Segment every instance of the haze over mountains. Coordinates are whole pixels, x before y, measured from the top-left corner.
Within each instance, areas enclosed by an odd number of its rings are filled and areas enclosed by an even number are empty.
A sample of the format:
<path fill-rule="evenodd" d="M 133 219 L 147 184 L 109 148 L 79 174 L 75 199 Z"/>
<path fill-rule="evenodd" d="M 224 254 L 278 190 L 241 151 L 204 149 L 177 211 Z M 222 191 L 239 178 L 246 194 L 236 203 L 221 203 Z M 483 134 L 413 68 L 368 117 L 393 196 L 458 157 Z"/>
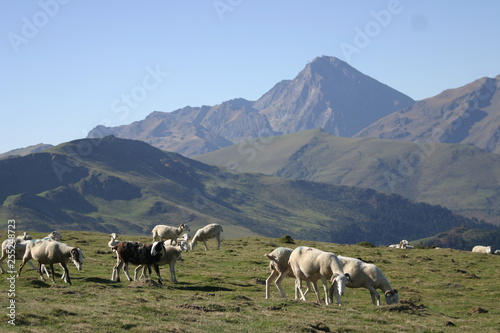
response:
<path fill-rule="evenodd" d="M 416 102 L 409 97 L 386 85 L 358 71 L 344 62 L 334 57 L 323 56 L 313 59 L 293 80 L 282 80 L 255 102 L 238 98 L 213 106 L 187 107 L 171 112 L 154 111 L 143 120 L 116 127 L 98 126 L 89 132 L 88 137 L 103 137 L 109 135 L 125 138 L 141 140 L 161 149 L 178 152 L 186 156 L 199 155 L 254 138 L 280 135 L 310 129 L 320 128 L 333 135 L 345 137 L 357 137 L 366 136 L 398 141 L 460 143 L 473 144 L 487 151 L 498 153 L 500 148 L 500 99 L 498 91 L 498 81 L 500 77 L 479 79 L 465 86 L 447 90 L 436 96 Z M 11 155 L 19 153 L 13 151 L 2 155 Z"/>
<path fill-rule="evenodd" d="M 165 150 L 178 152 L 186 156 L 199 155 L 253 138 L 280 135 L 310 129 L 320 128 L 333 135 L 345 137 L 359 137 L 364 136 L 403 141 L 420 142 L 468 143 L 497 154 L 500 148 L 500 95 L 498 91 L 498 78 L 482 78 L 462 87 L 447 90 L 436 96 L 416 102 L 409 97 L 362 73 L 337 58 L 324 56 L 313 59 L 293 80 L 282 80 L 255 102 L 237 98 L 214 106 L 188 107 L 171 112 L 153 112 L 145 119 L 131 124 L 114 127 L 98 126 L 88 133 L 88 137 L 102 137 L 108 135 L 144 141 Z"/>
<path fill-rule="evenodd" d="M 438 203 L 457 211 L 500 225 L 500 213 L 497 208 L 500 173 L 496 167 L 497 155 L 489 157 L 477 149 L 439 146 L 438 143 L 454 143 L 471 144 L 488 152 L 498 153 L 500 149 L 500 96 L 498 82 L 500 77 L 479 79 L 462 87 L 447 90 L 436 96 L 415 102 L 409 97 L 361 73 L 339 59 L 324 56 L 313 59 L 293 80 L 282 80 L 255 102 L 238 98 L 212 107 L 186 108 L 169 113 L 155 112 L 142 121 L 128 125 L 110 128 L 99 127 L 89 133 L 89 137 L 112 134 L 121 137 L 143 140 L 162 149 L 177 151 L 187 156 L 194 156 L 239 143 L 234 149 L 217 151 L 212 157 L 200 157 L 202 161 L 219 165 L 228 165 L 237 160 L 239 169 L 295 178 L 373 188 L 377 190 L 401 194 L 411 199 Z M 292 139 L 281 145 L 281 151 L 267 147 L 274 155 L 268 156 L 260 152 L 263 146 L 258 142 L 253 143 L 257 148 L 243 140 L 270 137 L 318 128 L 339 137 L 369 137 L 391 140 L 382 142 L 355 140 L 326 139 L 327 144 L 319 138 L 314 142 L 302 142 L 303 146 L 296 146 L 300 140 Z M 433 152 L 410 145 L 403 145 L 395 141 L 415 142 L 431 144 Z M 372 158 L 369 163 L 356 164 L 360 159 L 349 152 L 364 152 Z M 381 156 L 363 145 L 376 146 L 387 155 Z M 259 159 L 248 163 L 251 150 L 259 153 Z M 471 155 L 457 164 L 451 158 L 456 155 L 466 156 Z M 461 185 L 457 191 L 452 185 L 453 174 Z M 288 161 L 281 159 L 287 152 L 293 154 Z M 410 164 L 411 171 L 402 171 L 404 163 Z M 341 154 L 331 153 L 330 148 L 335 148 Z M 346 167 L 340 171 L 341 159 Z M 451 166 L 455 166 L 458 172 L 451 172 Z M 316 149 L 323 144 L 329 148 Z M 330 152 L 330 157 L 320 156 Z M 334 164 L 324 164 L 325 159 Z"/>
<path fill-rule="evenodd" d="M 422 203 L 414 203 L 398 195 L 377 193 L 373 190 L 273 177 L 252 173 L 240 173 L 201 163 L 174 153 L 162 151 L 143 142 L 109 136 L 102 139 L 89 139 L 77 140 L 31 155 L 0 160 L 0 203 L 0 217 L 6 221 L 14 216 L 19 230 L 49 231 L 55 229 L 148 234 L 155 224 L 177 225 L 188 221 L 192 230 L 209 223 L 218 222 L 224 225 L 224 237 L 252 235 L 279 237 L 288 234 L 295 238 L 347 243 L 368 241 L 378 245 L 396 242 L 403 238 L 424 238 L 459 226 L 480 227 L 476 222 L 455 214 L 445 208 Z"/>
<path fill-rule="evenodd" d="M 244 172 L 256 172 L 289 178 L 374 189 L 378 191 L 399 194 L 413 200 L 442 205 L 456 212 L 488 221 L 500 226 L 500 155 L 489 153 L 472 145 L 435 143 L 421 144 L 409 142 L 390 141 L 371 138 L 346 138 L 333 136 L 322 130 L 309 130 L 276 137 L 252 140 L 194 157 L 195 159 L 211 165 L 230 166 L 236 170 Z"/>
<path fill-rule="evenodd" d="M 32 154 L 31 148 L 13 154 L 29 156 L 0 159 L 0 174 L 2 178 L 0 215 L 6 218 L 14 212 L 36 230 L 58 228 L 145 233 L 155 223 L 170 224 L 165 221 L 191 220 L 196 227 L 213 221 L 228 224 L 231 235 L 254 234 L 277 236 L 287 233 L 300 238 L 332 241 L 339 242 L 371 241 L 376 244 L 426 237 L 460 226 L 483 226 L 476 218 L 500 226 L 500 154 L 500 95 L 498 91 L 498 77 L 480 79 L 462 87 L 448 90 L 434 97 L 415 102 L 409 97 L 361 73 L 339 59 L 323 56 L 313 60 L 293 80 L 282 80 L 255 102 L 238 98 L 213 106 L 187 107 L 171 112 L 153 112 L 143 120 L 117 127 L 98 126 L 88 133 L 88 139 L 75 141 Z M 415 203 L 407 199 L 441 205 L 447 208 Z M 260 172 L 280 178 L 237 172 Z M 470 220 L 452 213 L 447 209 L 474 218 Z M 205 163 L 227 167 L 222 169 Z M 185 157 L 193 157 L 202 163 Z"/>
<path fill-rule="evenodd" d="M 128 125 L 113 127 L 99 126 L 89 132 L 88 137 L 99 137 L 110 135 L 125 138 L 142 140 L 164 150 L 175 151 L 187 156 L 191 156 L 208 152 L 253 138 L 284 134 L 308 129 L 321 128 L 336 136 L 352 136 L 375 121 L 391 113 L 414 103 L 411 98 L 361 73 L 338 58 L 324 56 L 316 58 L 303 69 L 293 80 L 282 80 L 255 102 L 240 98 L 225 102 L 215 106 L 188 107 L 168 113 L 154 112 L 145 119 Z"/>

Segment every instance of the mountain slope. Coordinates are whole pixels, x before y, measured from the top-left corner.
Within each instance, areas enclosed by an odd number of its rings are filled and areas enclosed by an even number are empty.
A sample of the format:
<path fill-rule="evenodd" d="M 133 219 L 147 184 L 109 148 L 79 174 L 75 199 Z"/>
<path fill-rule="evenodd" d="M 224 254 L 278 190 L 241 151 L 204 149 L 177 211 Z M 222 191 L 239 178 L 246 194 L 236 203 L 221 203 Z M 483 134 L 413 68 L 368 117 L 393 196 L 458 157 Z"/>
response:
<path fill-rule="evenodd" d="M 282 136 L 246 142 L 196 157 L 195 159 L 209 164 L 229 166 L 236 170 L 247 172 L 251 171 L 290 178 L 375 189 L 379 191 L 397 193 L 413 200 L 442 205 L 455 211 L 482 219 L 500 225 L 500 185 L 500 155 L 489 153 L 470 145 L 448 144 L 421 144 L 365 138 L 346 138 L 336 137 L 320 130 L 311 130 Z"/>
<path fill-rule="evenodd" d="M 373 137 L 392 140 L 420 142 L 436 142 L 472 144 L 490 152 L 500 153 L 500 96 L 499 85 L 500 75 L 495 78 L 483 78 L 459 88 L 447 90 L 436 96 L 418 102 L 413 105 L 396 112 L 377 121 L 355 135 L 357 137 Z"/>
<path fill-rule="evenodd" d="M 174 113 L 153 112 L 144 120 L 127 125 L 109 128 L 104 126 L 98 126 L 89 133 L 88 137 L 102 137 L 110 135 L 137 140 L 141 140 L 161 149 L 178 152 L 186 156 L 199 153 L 212 151 L 232 144 L 232 142 L 225 139 L 214 132 L 207 130 L 202 126 L 188 119 L 178 119 Z M 206 112 L 206 107 L 200 108 L 187 108 L 193 117 Z"/>
<path fill-rule="evenodd" d="M 272 177 L 258 174 L 240 173 L 211 166 L 186 158 L 179 154 L 162 151 L 143 142 L 116 138 L 109 136 L 102 139 L 78 140 L 52 148 L 45 152 L 0 161 L 0 183 L 7 185 L 0 188 L 0 215 L 3 222 L 15 216 L 18 227 L 27 230 L 49 231 L 55 229 L 91 230 L 107 232 L 148 234 L 155 224 L 175 225 L 188 221 L 192 230 L 209 223 L 217 222 L 224 225 L 225 237 L 244 235 L 260 235 L 279 237 L 288 234 L 295 238 L 353 243 L 365 240 L 377 244 L 397 242 L 402 238 L 411 239 L 427 237 L 463 224 L 474 226 L 475 222 L 456 215 L 444 208 L 421 203 L 414 203 L 397 195 L 387 195 L 364 189 Z"/>
<path fill-rule="evenodd" d="M 308 129 L 321 128 L 332 134 L 339 136 L 352 136 L 361 129 L 388 114 L 415 103 L 411 98 L 363 74 L 337 58 L 323 56 L 315 59 L 310 63 L 292 80 L 282 81 L 256 101 L 254 107 L 267 117 L 274 131 L 286 134 Z"/>
<path fill-rule="evenodd" d="M 162 112 L 153 112 L 146 119 L 127 125 L 112 127 L 98 126 L 88 133 L 89 138 L 103 137 L 108 135 L 144 141 L 156 147 L 190 156 L 205 153 L 249 139 L 299 131 L 306 129 L 321 128 L 338 135 L 350 136 L 382 117 L 414 103 L 411 98 L 361 73 L 339 59 L 324 56 L 316 58 L 310 63 L 292 80 L 286 80 L 279 83 L 255 102 L 239 98 L 224 102 L 216 106 L 188 107 L 168 113 Z"/>

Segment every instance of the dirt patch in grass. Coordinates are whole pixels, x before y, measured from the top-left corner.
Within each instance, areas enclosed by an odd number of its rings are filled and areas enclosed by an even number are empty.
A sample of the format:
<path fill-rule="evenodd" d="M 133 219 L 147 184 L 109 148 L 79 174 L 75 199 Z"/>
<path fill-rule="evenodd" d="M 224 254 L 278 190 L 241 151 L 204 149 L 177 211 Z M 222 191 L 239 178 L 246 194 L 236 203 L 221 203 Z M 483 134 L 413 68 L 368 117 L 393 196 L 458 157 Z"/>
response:
<path fill-rule="evenodd" d="M 342 327 L 331 330 L 325 323 L 321 322 L 315 324 L 311 324 L 301 329 L 300 332 L 315 333 L 327 332 L 340 333 L 345 333 L 354 332 L 353 330 L 346 328 L 342 328 Z"/>
<path fill-rule="evenodd" d="M 479 279 L 481 278 L 473 273 L 470 273 L 464 270 L 458 269 L 456 269 L 456 272 L 463 274 L 464 274 L 468 277 L 466 278 L 473 279 Z"/>
<path fill-rule="evenodd" d="M 324 323 L 322 322 L 318 322 L 320 323 L 312 324 L 302 330 L 302 332 L 309 332 L 313 333 L 318 332 L 332 332 L 328 326 Z"/>
<path fill-rule="evenodd" d="M 57 317 L 66 316 L 77 316 L 77 313 L 72 312 L 62 309 L 55 309 L 51 311 L 51 313 L 52 315 Z"/>
<path fill-rule="evenodd" d="M 435 260 L 431 258 L 426 256 L 422 256 L 424 257 L 417 257 L 417 259 L 420 259 L 416 262 L 418 263 L 428 261 L 430 261 Z"/>
<path fill-rule="evenodd" d="M 266 279 L 256 278 L 252 280 L 252 283 L 258 285 L 264 285 L 266 284 L 266 280 L 264 280 Z"/>
<path fill-rule="evenodd" d="M 391 306 L 387 308 L 381 308 L 382 311 L 396 312 L 400 313 L 402 312 L 410 314 L 421 315 L 426 315 L 425 312 L 428 309 L 423 304 L 417 305 L 411 301 L 409 300 L 401 300 L 399 304 L 397 305 Z"/>
<path fill-rule="evenodd" d="M 475 313 L 473 314 L 480 313 L 488 313 L 489 311 L 480 307 L 475 307 L 471 309 L 471 313 Z"/>
<path fill-rule="evenodd" d="M 279 311 L 283 309 L 283 306 L 270 306 L 266 308 L 268 309 L 266 310 L 273 311 Z"/>
<path fill-rule="evenodd" d="M 180 308 L 184 309 L 195 310 L 205 312 L 224 312 L 233 310 L 228 307 L 223 306 L 215 304 L 209 305 L 210 306 L 205 306 L 190 304 L 185 303 L 178 306 Z"/>
<path fill-rule="evenodd" d="M 479 279 L 481 278 L 473 273 L 469 273 L 465 275 L 467 275 L 467 278 L 472 279 Z"/>
<path fill-rule="evenodd" d="M 246 296 L 242 295 L 237 295 L 233 297 L 234 300 L 247 301 L 252 301 L 252 302 L 254 301 L 250 298 Z"/>
<path fill-rule="evenodd" d="M 137 324 L 123 324 L 122 327 L 123 330 L 129 330 L 137 327 L 139 325 Z"/>

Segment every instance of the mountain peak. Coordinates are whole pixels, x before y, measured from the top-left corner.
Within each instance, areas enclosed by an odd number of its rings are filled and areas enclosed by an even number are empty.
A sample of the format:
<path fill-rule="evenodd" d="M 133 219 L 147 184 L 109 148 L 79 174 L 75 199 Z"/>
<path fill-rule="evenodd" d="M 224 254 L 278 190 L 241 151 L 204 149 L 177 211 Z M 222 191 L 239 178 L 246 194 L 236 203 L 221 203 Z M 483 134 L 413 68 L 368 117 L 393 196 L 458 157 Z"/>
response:
<path fill-rule="evenodd" d="M 302 69 L 293 80 L 282 80 L 256 101 L 249 101 L 242 98 L 236 98 L 213 106 L 187 107 L 169 113 L 153 112 L 145 120 L 111 128 L 96 128 L 88 136 L 96 137 L 113 134 L 119 137 L 142 140 L 164 150 L 174 151 L 190 156 L 207 152 L 252 138 L 290 133 L 315 128 L 321 128 L 331 134 L 339 136 L 351 136 L 380 118 L 414 103 L 411 98 L 358 71 L 339 58 L 324 55 L 315 58 Z"/>
<path fill-rule="evenodd" d="M 324 55 L 315 58 L 309 63 L 312 64 L 318 64 L 316 63 L 329 64 L 334 66 L 345 65 L 346 65 L 350 67 L 346 62 L 341 60 L 341 59 L 331 56 L 328 56 Z"/>
<path fill-rule="evenodd" d="M 243 98 L 237 98 L 226 101 L 220 104 L 222 107 L 222 105 L 226 105 L 233 108 L 237 109 L 250 108 L 252 107 L 253 103 L 252 101 L 249 101 Z"/>
<path fill-rule="evenodd" d="M 321 128 L 336 136 L 352 136 L 365 126 L 403 107 L 411 105 L 415 102 L 409 97 L 397 91 L 358 71 L 340 59 L 329 56 L 322 56 L 314 59 L 292 80 L 279 83 L 255 103 L 253 107 L 266 116 L 275 132 L 285 134 L 312 128 Z"/>
<path fill-rule="evenodd" d="M 168 113 L 167 112 L 157 111 L 152 111 L 145 119 L 152 118 L 160 120 L 165 118 L 168 117 Z"/>
<path fill-rule="evenodd" d="M 336 71 L 354 71 L 360 73 L 345 62 L 335 57 L 327 56 L 315 57 L 311 62 L 307 64 L 304 70 L 309 70 L 315 73 L 319 73 L 321 75 L 332 74 Z"/>

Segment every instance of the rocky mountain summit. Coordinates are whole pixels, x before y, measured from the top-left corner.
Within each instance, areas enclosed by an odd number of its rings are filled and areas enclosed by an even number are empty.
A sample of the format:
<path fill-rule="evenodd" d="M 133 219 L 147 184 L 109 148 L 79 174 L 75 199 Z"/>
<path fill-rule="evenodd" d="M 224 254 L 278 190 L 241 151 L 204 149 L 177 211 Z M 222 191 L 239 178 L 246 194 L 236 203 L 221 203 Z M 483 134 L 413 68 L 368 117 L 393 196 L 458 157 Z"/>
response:
<path fill-rule="evenodd" d="M 213 106 L 187 107 L 171 112 L 153 112 L 146 119 L 127 125 L 112 127 L 98 126 L 88 133 L 88 137 L 92 138 L 113 135 L 123 138 L 142 140 L 156 147 L 190 156 L 205 153 L 249 139 L 290 133 L 308 129 L 321 128 L 334 135 L 343 136 L 352 136 L 375 121 L 415 102 L 411 98 L 363 74 L 338 58 L 324 56 L 316 58 L 303 69 L 294 79 L 281 81 L 255 102 L 239 98 Z"/>
<path fill-rule="evenodd" d="M 315 59 L 310 63 L 292 80 L 282 81 L 256 101 L 254 107 L 266 116 L 275 132 L 286 134 L 314 128 L 320 128 L 334 135 L 349 137 L 382 117 L 414 103 L 411 98 L 360 72 L 337 58 L 323 56 Z"/>
<path fill-rule="evenodd" d="M 425 99 L 380 119 L 355 135 L 358 137 L 372 137 L 391 140 L 419 142 L 431 142 L 472 144 L 489 152 L 500 153 L 500 99 L 499 84 L 500 76 L 493 78 L 482 78 L 459 88 L 447 90 L 433 97 Z"/>

